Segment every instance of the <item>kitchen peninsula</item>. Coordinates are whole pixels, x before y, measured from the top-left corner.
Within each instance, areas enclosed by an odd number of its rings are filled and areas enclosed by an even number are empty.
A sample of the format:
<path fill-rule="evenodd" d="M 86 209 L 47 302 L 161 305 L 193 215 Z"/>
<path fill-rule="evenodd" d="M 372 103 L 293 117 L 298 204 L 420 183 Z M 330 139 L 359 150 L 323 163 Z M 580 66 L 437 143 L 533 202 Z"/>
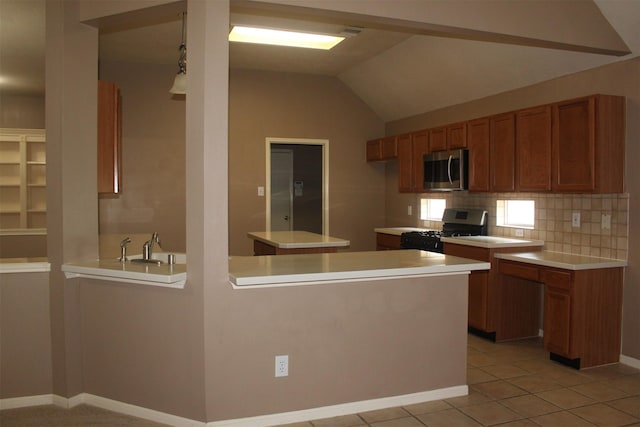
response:
<path fill-rule="evenodd" d="M 303 231 L 266 231 L 264 232 L 249 232 L 248 237 L 254 240 L 254 255 L 272 255 L 322 253 L 332 253 L 337 252 L 338 247 L 348 247 L 351 243 L 347 240 L 320 234 Z"/>
<path fill-rule="evenodd" d="M 231 256 L 229 260 L 229 280 L 235 300 L 254 300 L 260 303 L 254 312 L 237 314 L 237 322 L 242 323 L 243 319 L 274 315 L 278 317 L 278 333 L 264 331 L 259 335 L 270 342 L 278 340 L 282 331 L 295 338 L 296 344 L 287 346 L 292 362 L 303 365 L 301 371 L 311 366 L 310 382 L 336 385 L 343 381 L 366 384 L 359 399 L 374 399 L 367 402 L 374 408 L 411 404 L 466 395 L 468 391 L 466 373 L 468 280 L 470 271 L 489 268 L 489 263 L 417 250 L 397 250 L 266 256 Z M 316 373 L 313 363 L 326 352 L 333 358 L 331 373 Z M 400 384 L 388 395 L 375 394 L 380 387 L 394 381 Z M 389 362 L 400 359 L 400 364 Z"/>

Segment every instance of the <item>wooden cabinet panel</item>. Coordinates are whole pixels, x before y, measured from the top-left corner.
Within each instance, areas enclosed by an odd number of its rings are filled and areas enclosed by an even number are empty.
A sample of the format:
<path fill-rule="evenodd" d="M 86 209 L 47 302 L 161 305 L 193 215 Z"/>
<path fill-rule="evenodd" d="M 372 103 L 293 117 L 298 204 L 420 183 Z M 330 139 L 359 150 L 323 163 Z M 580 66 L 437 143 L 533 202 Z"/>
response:
<path fill-rule="evenodd" d="M 392 137 L 387 137 L 382 139 L 382 149 L 381 147 L 382 159 L 385 160 L 391 159 L 397 157 L 397 141 L 395 136 L 390 136 Z"/>
<path fill-rule="evenodd" d="M 502 192 L 511 191 L 515 191 L 515 113 L 510 113 L 492 117 L 490 119 L 490 190 Z"/>
<path fill-rule="evenodd" d="M 470 121 L 467 125 L 467 140 L 469 152 L 469 191 L 490 191 L 490 124 L 488 118 Z"/>
<path fill-rule="evenodd" d="M 544 308 L 544 346 L 548 350 L 568 358 L 573 358 L 576 356 L 571 353 L 570 342 L 571 320 L 571 300 L 569 292 L 555 288 L 550 285 L 545 285 Z"/>
<path fill-rule="evenodd" d="M 551 106 L 543 106 L 535 108 L 519 111 L 516 116 L 516 191 L 546 191 L 551 190 Z"/>
<path fill-rule="evenodd" d="M 451 149 L 467 148 L 467 122 L 460 122 L 444 126 L 429 129 L 429 152 L 443 151 Z"/>
<path fill-rule="evenodd" d="M 429 138 L 429 151 L 432 152 L 439 151 L 443 151 L 447 150 L 447 126 L 442 127 L 434 128 L 428 130 Z"/>
<path fill-rule="evenodd" d="M 488 287 L 489 273 L 484 271 L 473 271 L 469 276 L 469 285 L 468 296 L 469 300 L 468 305 L 468 325 L 474 328 L 484 331 L 488 330 L 487 313 L 488 315 Z"/>
<path fill-rule="evenodd" d="M 486 262 L 490 262 L 490 253 L 489 249 L 485 248 L 460 244 L 444 243 L 444 250 L 447 255 L 450 255 L 477 260 Z"/>
<path fill-rule="evenodd" d="M 388 250 L 401 249 L 401 240 L 400 235 L 396 235 L 383 233 L 376 233 L 376 238 L 377 250 Z"/>
<path fill-rule="evenodd" d="M 397 142 L 395 136 L 388 137 L 371 140 L 366 142 L 366 161 L 376 161 L 387 160 L 396 158 L 398 154 L 397 149 Z"/>
<path fill-rule="evenodd" d="M 551 189 L 551 114 L 549 105 L 518 112 L 516 116 L 516 191 L 546 191 Z"/>
<path fill-rule="evenodd" d="M 502 274 L 509 275 L 520 278 L 535 281 L 539 281 L 539 271 L 538 267 L 526 265 L 526 264 L 501 260 L 499 263 L 499 272 Z"/>
<path fill-rule="evenodd" d="M 406 134 L 398 136 L 396 141 L 397 143 L 398 171 L 398 188 L 400 192 L 411 192 L 412 190 L 413 177 L 412 176 L 414 172 L 413 168 L 412 143 L 412 138 L 410 134 Z"/>
<path fill-rule="evenodd" d="M 591 191 L 595 189 L 595 98 L 587 98 L 573 101 L 555 104 L 553 110 L 553 189 L 560 191 Z"/>
<path fill-rule="evenodd" d="M 424 192 L 424 174 L 423 157 L 428 151 L 428 135 L 426 130 L 408 134 L 397 136 L 398 159 L 398 180 L 399 192 Z"/>
<path fill-rule="evenodd" d="M 568 271 L 545 269 L 541 269 L 540 272 L 540 282 L 552 284 L 556 288 L 570 291 L 573 280 L 572 274 Z"/>
<path fill-rule="evenodd" d="M 113 83 L 98 80 L 98 193 L 119 193 L 121 190 L 121 112 L 119 91 L 117 86 Z"/>
<path fill-rule="evenodd" d="M 447 149 L 459 149 L 467 147 L 467 122 L 461 122 L 453 124 L 447 126 Z"/>
<path fill-rule="evenodd" d="M 377 139 L 368 141 L 367 140 L 366 147 L 366 162 L 373 161 L 377 161 L 382 160 L 382 139 Z"/>
<path fill-rule="evenodd" d="M 597 95 L 553 104 L 553 190 L 560 192 L 584 192 L 615 193 L 623 191 L 624 181 L 624 122 L 625 102 L 623 97 L 602 95 Z"/>
<path fill-rule="evenodd" d="M 424 155 L 429 152 L 428 141 L 428 133 L 426 129 L 412 134 L 412 183 L 411 187 L 413 192 L 424 192 Z"/>

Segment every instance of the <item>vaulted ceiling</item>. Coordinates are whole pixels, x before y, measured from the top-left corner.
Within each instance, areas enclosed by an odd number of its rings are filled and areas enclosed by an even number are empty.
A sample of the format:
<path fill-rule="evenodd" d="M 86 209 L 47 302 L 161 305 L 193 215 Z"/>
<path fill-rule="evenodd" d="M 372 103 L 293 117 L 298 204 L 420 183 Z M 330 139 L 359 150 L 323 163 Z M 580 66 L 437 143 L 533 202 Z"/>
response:
<path fill-rule="evenodd" d="M 640 0 L 547 0 L 544 13 L 536 14 L 514 8 L 518 4 L 535 4 L 534 0 L 517 2 L 480 0 L 474 2 L 429 0 L 422 3 L 433 8 L 434 14 L 447 12 L 447 8 L 466 7 L 456 27 L 414 25 L 410 20 L 368 21 L 364 15 L 305 17 L 300 15 L 238 7 L 232 8 L 231 24 L 251 22 L 273 27 L 304 28 L 323 26 L 338 28 L 350 25 L 362 27 L 360 35 L 348 39 L 329 52 L 231 43 L 230 48 L 230 67 L 335 76 L 344 82 L 385 121 L 411 116 L 521 87 L 636 56 L 640 53 Z M 0 78 L 5 77 L 12 85 L 0 81 L 0 93 L 41 93 L 44 89 L 44 0 L 0 0 Z M 179 14 L 123 28 L 102 29 L 100 40 L 100 59 L 106 61 L 176 64 L 178 56 L 177 48 L 180 41 Z M 469 8 L 473 4 L 493 7 L 504 16 L 501 25 L 488 31 L 481 25 L 491 25 L 489 20 Z M 400 0 L 392 4 L 399 6 L 416 2 Z"/>

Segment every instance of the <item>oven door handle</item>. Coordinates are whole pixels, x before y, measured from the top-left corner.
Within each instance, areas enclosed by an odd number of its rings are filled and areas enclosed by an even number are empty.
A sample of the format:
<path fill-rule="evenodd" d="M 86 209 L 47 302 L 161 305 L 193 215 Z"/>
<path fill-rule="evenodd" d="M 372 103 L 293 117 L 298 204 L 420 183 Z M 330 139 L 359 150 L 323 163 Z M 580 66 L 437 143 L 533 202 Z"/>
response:
<path fill-rule="evenodd" d="M 453 155 L 449 155 L 447 173 L 448 171 L 448 177 L 450 184 L 454 184 L 453 183 L 451 175 L 451 166 L 453 158 Z"/>

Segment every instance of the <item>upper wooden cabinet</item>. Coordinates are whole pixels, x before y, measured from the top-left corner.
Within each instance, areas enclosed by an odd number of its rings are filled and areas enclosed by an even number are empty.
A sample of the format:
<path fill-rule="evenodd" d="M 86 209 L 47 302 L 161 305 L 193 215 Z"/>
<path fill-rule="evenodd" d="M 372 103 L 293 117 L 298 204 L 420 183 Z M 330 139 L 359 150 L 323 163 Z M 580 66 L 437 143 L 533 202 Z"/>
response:
<path fill-rule="evenodd" d="M 403 135 L 397 137 L 398 161 L 398 186 L 400 192 L 424 192 L 424 174 L 423 157 L 428 151 L 428 132 L 425 130 Z"/>
<path fill-rule="evenodd" d="M 119 193 L 121 189 L 121 116 L 120 97 L 118 88 L 116 84 L 104 81 L 98 81 L 98 157 L 97 161 L 98 177 L 98 193 Z"/>
<path fill-rule="evenodd" d="M 463 122 L 457 123 L 430 129 L 428 130 L 429 140 L 429 152 L 443 151 L 451 149 L 462 148 L 467 147 L 467 123 Z"/>
<path fill-rule="evenodd" d="M 547 105 L 519 111 L 516 114 L 516 191 L 551 191 L 551 106 Z"/>
<path fill-rule="evenodd" d="M 464 148 L 469 150 L 469 191 L 514 192 L 620 193 L 624 191 L 625 131 L 625 97 L 604 95 L 593 95 L 584 97 L 429 129 L 397 136 L 392 136 L 367 142 L 367 161 L 386 160 L 399 157 L 399 192 L 423 192 L 423 158 L 424 153 Z"/>
<path fill-rule="evenodd" d="M 614 193 L 623 192 L 624 180 L 624 122 L 625 103 L 624 98 L 617 96 L 596 95 L 553 104 L 553 126 L 552 187 L 555 192 L 585 192 Z"/>
<path fill-rule="evenodd" d="M 468 178 L 470 191 L 490 191 L 490 124 L 489 119 L 484 118 L 468 122 L 467 127 L 467 140 L 469 152 L 469 161 Z"/>
<path fill-rule="evenodd" d="M 448 149 L 458 149 L 467 147 L 467 122 L 461 122 L 453 124 L 447 126 L 447 141 Z"/>
<path fill-rule="evenodd" d="M 515 190 L 515 112 L 490 117 L 490 190 L 498 192 L 507 192 Z"/>
<path fill-rule="evenodd" d="M 372 161 L 388 160 L 390 159 L 397 158 L 398 153 L 396 135 L 388 137 L 367 141 L 366 150 L 366 161 Z"/>

